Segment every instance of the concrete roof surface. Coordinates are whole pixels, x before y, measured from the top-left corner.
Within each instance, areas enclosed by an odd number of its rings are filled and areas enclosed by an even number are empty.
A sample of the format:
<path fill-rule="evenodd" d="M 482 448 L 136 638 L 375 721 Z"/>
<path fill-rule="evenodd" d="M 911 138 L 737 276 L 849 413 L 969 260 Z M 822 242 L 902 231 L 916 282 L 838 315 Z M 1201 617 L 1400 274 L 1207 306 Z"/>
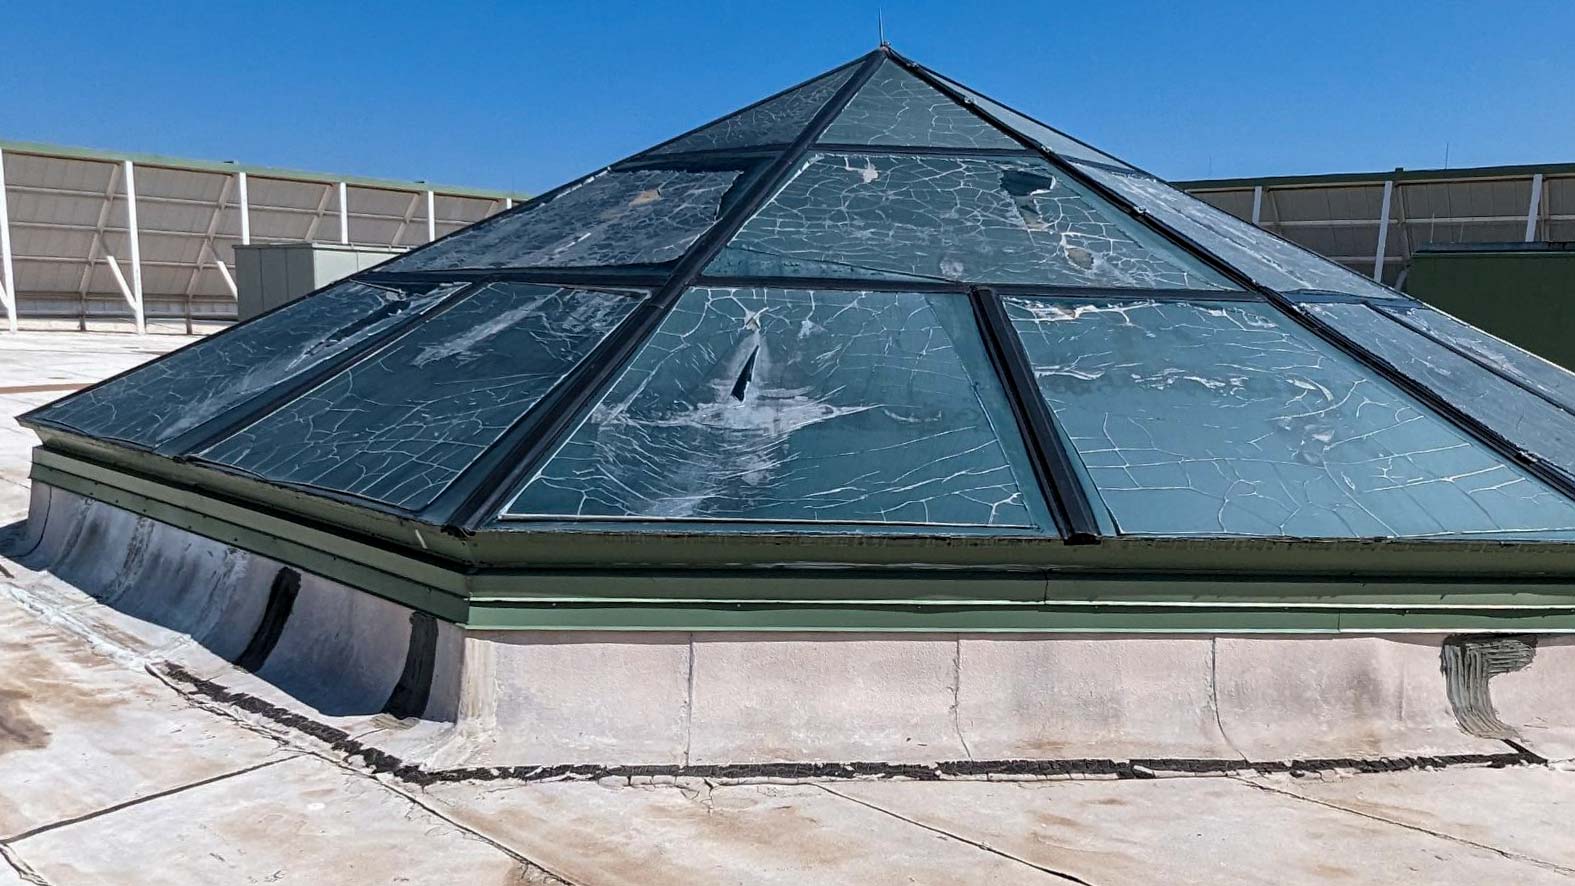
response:
<path fill-rule="evenodd" d="M 191 695 L 146 666 L 180 643 L 180 635 L 109 609 L 64 585 L 0 558 L 0 884 L 369 883 L 1045 883 L 1127 884 L 1308 883 L 1550 883 L 1575 881 L 1575 773 L 1545 766 L 1294 776 L 1242 775 L 1148 780 L 880 781 L 720 784 L 697 779 L 443 783 L 422 788 L 371 772 L 329 750 Z M 26 333 L 0 339 L 0 528 L 26 515 L 28 448 L 35 442 L 12 418 L 78 385 L 112 374 L 191 339 L 94 333 Z"/>

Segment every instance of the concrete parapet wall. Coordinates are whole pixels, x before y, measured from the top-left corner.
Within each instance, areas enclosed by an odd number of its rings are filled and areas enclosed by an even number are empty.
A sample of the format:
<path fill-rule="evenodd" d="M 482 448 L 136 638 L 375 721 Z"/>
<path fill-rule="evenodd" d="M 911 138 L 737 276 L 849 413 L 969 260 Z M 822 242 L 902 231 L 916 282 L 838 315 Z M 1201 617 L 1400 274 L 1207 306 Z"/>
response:
<path fill-rule="evenodd" d="M 1493 672 L 1452 673 L 1444 646 L 1475 641 L 1441 634 L 1327 635 L 844 633 L 468 631 L 380 598 L 111 506 L 37 483 L 30 523 L 12 546 L 16 561 L 54 577 L 31 583 L 42 606 L 113 609 L 75 622 L 133 636 L 149 622 L 178 633 L 251 674 L 220 663 L 203 676 L 229 686 L 266 686 L 264 693 L 307 714 L 330 718 L 420 715 L 386 738 L 408 759 L 443 766 L 510 766 L 572 763 L 683 765 L 774 762 L 927 762 L 956 760 L 1181 759 L 1268 761 L 1504 753 L 1509 739 L 1553 758 L 1575 756 L 1569 698 L 1575 697 L 1575 640 L 1543 637 L 1514 640 L 1519 658 Z M 93 599 L 71 603 L 50 581 L 69 583 Z M 1508 731 L 1495 737 L 1470 723 L 1500 723 Z"/>

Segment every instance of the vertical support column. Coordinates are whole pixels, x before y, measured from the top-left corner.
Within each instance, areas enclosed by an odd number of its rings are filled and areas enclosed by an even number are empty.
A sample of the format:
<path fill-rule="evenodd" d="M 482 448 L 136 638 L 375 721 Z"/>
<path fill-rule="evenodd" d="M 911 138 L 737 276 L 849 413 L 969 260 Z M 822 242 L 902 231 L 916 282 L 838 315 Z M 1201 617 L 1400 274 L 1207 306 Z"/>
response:
<path fill-rule="evenodd" d="M 242 245 L 250 245 L 251 239 L 251 231 L 249 211 L 248 178 L 246 172 L 237 172 L 237 182 L 239 198 L 240 228 L 240 236 Z"/>
<path fill-rule="evenodd" d="M 1251 218 L 1251 222 L 1254 226 L 1261 227 L 1261 212 L 1264 193 L 1264 188 L 1262 185 L 1254 186 Z"/>
<path fill-rule="evenodd" d="M 1394 184 L 1393 180 L 1386 180 L 1384 185 L 1374 268 L 1372 276 L 1375 281 L 1382 283 L 1384 266 L 1386 255 L 1388 233 Z"/>
<path fill-rule="evenodd" d="M 146 333 L 146 322 L 144 306 L 143 277 L 140 259 L 140 242 L 138 225 L 137 202 L 134 178 L 134 166 L 130 160 L 124 160 L 123 165 L 124 183 L 127 211 L 127 225 L 132 278 L 131 288 L 136 330 L 139 335 Z"/>
<path fill-rule="evenodd" d="M 504 206 L 505 210 L 510 210 L 513 208 L 514 204 L 512 197 L 505 197 L 504 202 Z"/>
<path fill-rule="evenodd" d="M 436 239 L 435 230 L 435 199 L 433 191 L 427 190 L 425 194 L 426 225 L 427 237 L 427 242 L 431 242 Z"/>
<path fill-rule="evenodd" d="M 350 244 L 348 221 L 347 190 L 346 183 L 341 181 L 337 185 L 337 190 L 340 234 L 340 244 Z"/>
<path fill-rule="evenodd" d="M 1544 186 L 1543 174 L 1539 172 L 1533 175 L 1524 238 L 1524 242 L 1535 242 L 1537 238 L 1537 222 L 1539 217 L 1542 193 Z"/>
<path fill-rule="evenodd" d="M 9 225 L 9 221 L 4 164 L 4 153 L 0 150 L 0 304 L 5 309 L 7 329 L 13 333 L 18 331 L 19 299 L 15 279 Z"/>

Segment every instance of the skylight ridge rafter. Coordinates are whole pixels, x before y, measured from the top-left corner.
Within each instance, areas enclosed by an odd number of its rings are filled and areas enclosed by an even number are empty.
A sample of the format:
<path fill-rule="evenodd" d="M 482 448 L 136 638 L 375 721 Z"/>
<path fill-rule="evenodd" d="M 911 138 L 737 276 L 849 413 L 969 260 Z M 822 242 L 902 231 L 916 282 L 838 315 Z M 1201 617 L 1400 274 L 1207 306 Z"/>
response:
<path fill-rule="evenodd" d="M 815 114 L 790 147 L 743 185 L 738 198 L 677 262 L 666 283 L 554 391 L 554 395 L 542 403 L 504 436 L 439 498 L 421 512 L 423 518 L 442 523 L 445 531 L 461 536 L 472 534 L 496 515 L 519 485 L 558 445 L 584 411 L 592 406 L 641 344 L 656 330 L 679 296 L 697 280 L 705 267 L 736 233 L 783 184 L 813 147 L 814 142 L 868 81 L 887 54 L 879 48 L 830 73 L 859 65 L 856 71 Z M 801 86 L 825 76 L 808 79 Z"/>
<path fill-rule="evenodd" d="M 1569 499 L 1575 500 L 1575 479 L 1530 454 L 1411 377 L 1323 321 L 1299 309 L 1292 298 L 1260 284 L 1191 237 L 1140 208 L 1125 197 L 1077 168 L 1075 164 L 1046 146 L 1036 144 L 978 107 L 922 66 L 892 51 L 891 56 L 916 76 L 1021 143 L 1030 145 L 1062 172 L 1221 273 L 1246 291 L 1260 293 L 1282 314 L 1392 384 L 1501 457 L 1516 465 Z"/>

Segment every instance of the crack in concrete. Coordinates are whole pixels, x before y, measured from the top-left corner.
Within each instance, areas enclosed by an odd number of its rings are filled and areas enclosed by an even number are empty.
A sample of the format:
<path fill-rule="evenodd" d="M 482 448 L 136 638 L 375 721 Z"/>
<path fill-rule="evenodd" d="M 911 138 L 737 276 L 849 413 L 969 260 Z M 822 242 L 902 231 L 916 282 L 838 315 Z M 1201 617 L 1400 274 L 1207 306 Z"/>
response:
<path fill-rule="evenodd" d="M 953 697 L 950 711 L 955 732 L 967 758 L 970 762 L 975 759 L 969 746 L 960 722 L 960 688 L 962 672 L 961 667 L 961 634 L 955 636 L 954 647 Z"/>
<path fill-rule="evenodd" d="M 1217 674 L 1217 637 L 1210 637 L 1210 662 L 1209 687 L 1214 718 L 1221 737 L 1229 748 L 1244 760 L 1248 757 L 1230 738 L 1223 724 L 1219 701 Z"/>
<path fill-rule="evenodd" d="M 1345 806 L 1338 803 L 1307 796 L 1245 778 L 1230 776 L 1235 780 L 1249 787 L 1356 816 L 1490 852 L 1509 860 L 1524 862 L 1566 876 L 1575 876 L 1575 868 L 1562 865 L 1510 850 L 1503 849 L 1466 838 Z"/>
<path fill-rule="evenodd" d="M 347 765 L 339 764 L 343 768 L 363 778 L 368 778 L 454 828 L 490 846 L 508 856 L 521 866 L 525 875 L 530 878 L 521 882 L 535 885 L 580 886 L 583 885 L 551 870 L 501 842 L 445 814 L 434 806 L 405 791 Z"/>
<path fill-rule="evenodd" d="M 76 816 L 42 825 L 16 834 L 0 838 L 0 843 L 17 843 L 38 835 L 98 818 L 149 802 L 178 794 L 262 769 L 293 759 L 300 754 L 292 753 L 277 758 L 171 788 L 147 794 Z"/>
<path fill-rule="evenodd" d="M 4 860 L 24 883 L 30 884 L 30 886 L 53 886 L 45 878 L 18 856 L 14 848 L 0 841 L 0 859 Z"/>
<path fill-rule="evenodd" d="M 897 819 L 911 825 L 972 846 L 983 851 L 1066 881 L 1087 886 L 1093 886 L 1089 882 L 1073 874 L 1041 865 L 984 843 L 929 824 L 924 823 L 873 803 L 844 794 L 824 784 L 815 784 L 814 786 L 832 795 Z"/>

